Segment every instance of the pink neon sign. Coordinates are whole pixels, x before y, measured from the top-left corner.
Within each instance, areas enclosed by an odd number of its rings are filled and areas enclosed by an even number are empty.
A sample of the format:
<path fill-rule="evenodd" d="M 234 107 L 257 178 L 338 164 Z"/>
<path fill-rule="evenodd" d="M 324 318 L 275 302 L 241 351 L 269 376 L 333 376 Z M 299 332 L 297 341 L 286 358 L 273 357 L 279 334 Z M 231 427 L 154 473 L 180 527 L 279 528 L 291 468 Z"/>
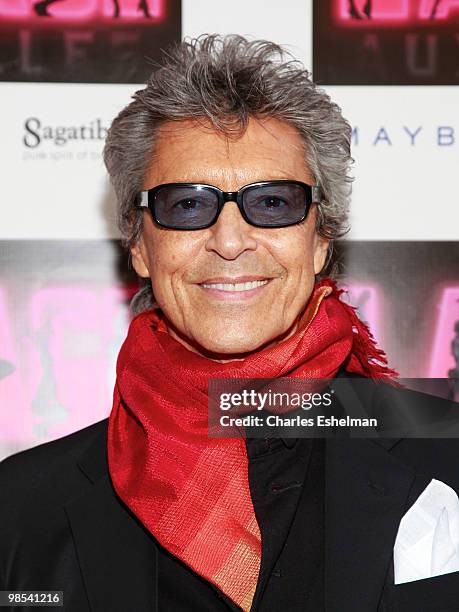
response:
<path fill-rule="evenodd" d="M 83 288 L 72 286 L 42 288 L 32 294 L 26 310 L 21 314 L 11 312 L 7 290 L 0 289 L 0 440 L 20 442 L 27 446 L 70 433 L 107 416 L 111 406 L 117 354 L 124 339 L 129 319 L 127 303 L 132 288 L 121 287 Z"/>
<path fill-rule="evenodd" d="M 352 3 L 347 0 L 339 0 L 338 4 L 339 8 L 339 17 L 343 20 L 349 20 L 353 19 L 353 14 L 359 15 L 363 19 L 368 18 L 368 7 L 371 7 L 371 19 L 380 20 L 403 20 L 407 19 L 409 15 L 410 5 L 409 0 L 386 0 L 373 2 L 369 4 L 367 0 L 357 0 Z"/>
<path fill-rule="evenodd" d="M 420 1 L 419 14 L 420 19 L 431 19 L 433 11 L 435 15 L 435 19 L 440 20 L 445 20 L 452 17 L 459 12 L 459 0 L 424 0 Z"/>
<path fill-rule="evenodd" d="M 29 410 L 31 394 L 26 381 L 24 381 L 24 372 L 20 369 L 21 357 L 21 348 L 24 344 L 25 339 L 20 336 L 15 338 L 14 329 L 12 325 L 12 316 L 8 302 L 6 290 L 0 288 L 0 416 L 0 439 L 13 440 L 20 439 L 29 440 L 33 439 L 32 426 Z"/>
<path fill-rule="evenodd" d="M 30 304 L 31 333 L 35 341 L 31 355 L 34 365 L 31 370 L 37 374 L 32 386 L 39 392 L 41 382 L 47 378 L 54 381 L 54 389 L 47 389 L 52 392 L 56 416 L 55 422 L 49 424 L 48 431 L 53 438 L 62 435 L 68 431 L 74 431 L 107 415 L 110 409 L 114 377 L 110 380 L 108 374 L 111 357 L 110 350 L 118 351 L 127 322 L 127 313 L 122 303 L 126 292 L 121 288 L 110 288 L 97 291 L 83 288 L 44 288 L 34 295 Z M 117 329 L 116 325 L 121 326 L 121 332 Z"/>
<path fill-rule="evenodd" d="M 447 287 L 442 290 L 437 309 L 437 318 L 435 323 L 434 334 L 433 347 L 430 358 L 428 377 L 433 378 L 438 378 L 447 377 L 449 370 L 454 368 L 456 364 L 451 349 L 451 344 L 455 334 L 454 329 L 456 322 L 459 321 L 459 286 Z"/>
<path fill-rule="evenodd" d="M 163 0 L 143 0 L 143 5 L 141 0 L 115 0 L 104 0 L 103 5 L 103 15 L 108 18 L 112 18 L 117 5 L 119 9 L 119 16 L 125 18 L 138 19 L 141 12 L 147 10 L 150 16 L 159 20 L 164 14 Z"/>
<path fill-rule="evenodd" d="M 10 20 L 23 20 L 32 21 L 49 26 L 57 21 L 68 21 L 72 22 L 93 21 L 104 19 L 110 19 L 112 23 L 131 21 L 140 21 L 148 23 L 152 20 L 157 21 L 162 20 L 165 15 L 165 0 L 13 0 L 0 0 L 0 17 L 1 21 Z"/>
<path fill-rule="evenodd" d="M 398 25 L 420 21 L 436 21 L 449 19 L 459 12 L 459 0 L 335 0 L 333 12 L 338 21 L 360 27 L 373 27 L 377 24 Z"/>

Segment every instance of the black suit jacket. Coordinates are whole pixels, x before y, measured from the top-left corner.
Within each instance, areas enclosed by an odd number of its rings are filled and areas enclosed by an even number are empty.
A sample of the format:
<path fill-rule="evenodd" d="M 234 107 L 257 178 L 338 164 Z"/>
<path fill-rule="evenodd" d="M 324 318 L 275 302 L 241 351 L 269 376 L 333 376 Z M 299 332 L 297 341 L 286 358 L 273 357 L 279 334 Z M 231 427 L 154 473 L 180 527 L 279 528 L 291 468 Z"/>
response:
<path fill-rule="evenodd" d="M 164 553 L 154 539 L 116 496 L 108 474 L 106 455 L 107 418 L 71 435 L 16 454 L 0 463 L 0 590 L 64 590 L 65 610 L 72 612 L 137 612 L 162 610 L 158 603 L 158 557 Z M 459 441 L 455 439 L 327 439 L 325 443 L 325 542 L 325 609 L 329 612 L 424 612 L 459 611 L 459 572 L 394 586 L 392 552 L 400 520 L 432 478 L 439 479 L 459 492 Z M 177 583 L 176 588 L 185 592 L 182 610 L 207 611 L 193 595 L 184 573 L 183 584 Z M 277 612 L 280 608 L 270 606 L 260 589 L 253 609 Z M 271 529 L 271 550 L 281 551 L 281 530 Z M 348 377 L 349 387 L 344 403 L 362 401 L 353 388 L 352 377 Z M 403 402 L 409 391 L 397 391 L 398 401 Z M 235 609 L 221 601 L 215 610 Z M 419 401 L 436 402 L 425 395 Z M 162 565 L 163 579 L 168 563 Z"/>

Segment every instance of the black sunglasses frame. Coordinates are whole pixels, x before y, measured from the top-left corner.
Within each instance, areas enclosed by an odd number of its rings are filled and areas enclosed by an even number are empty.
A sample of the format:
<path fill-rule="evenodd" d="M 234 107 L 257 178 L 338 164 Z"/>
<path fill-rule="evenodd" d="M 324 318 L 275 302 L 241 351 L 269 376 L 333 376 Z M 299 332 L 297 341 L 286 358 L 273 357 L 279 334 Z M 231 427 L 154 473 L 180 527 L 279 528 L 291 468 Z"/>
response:
<path fill-rule="evenodd" d="M 320 185 L 310 185 L 300 181 L 292 180 L 273 180 L 253 183 L 244 186 L 236 192 L 225 192 L 214 186 L 206 184 L 196 183 L 168 183 L 159 185 L 147 190 L 142 190 L 136 194 L 135 203 L 138 208 L 148 208 L 154 220 L 159 226 L 169 229 L 185 231 L 191 231 L 211 227 L 217 220 L 222 210 L 225 203 L 231 201 L 237 203 L 240 212 L 245 221 L 254 227 L 273 228 L 288 227 L 300 223 L 306 218 L 311 206 L 314 202 L 320 203 L 322 196 L 322 190 Z M 218 205 L 213 219 L 208 223 L 196 227 L 188 228 L 174 226 L 162 223 L 156 216 L 155 211 L 155 200 L 159 192 L 166 187 L 196 187 L 208 190 L 216 194 L 218 198 Z M 303 188 L 305 195 L 305 208 L 303 216 L 298 220 L 294 222 L 274 225 L 253 223 L 248 217 L 244 209 L 243 202 L 244 194 L 248 191 L 261 187 L 268 186 L 284 185 L 291 184 L 299 186 Z"/>

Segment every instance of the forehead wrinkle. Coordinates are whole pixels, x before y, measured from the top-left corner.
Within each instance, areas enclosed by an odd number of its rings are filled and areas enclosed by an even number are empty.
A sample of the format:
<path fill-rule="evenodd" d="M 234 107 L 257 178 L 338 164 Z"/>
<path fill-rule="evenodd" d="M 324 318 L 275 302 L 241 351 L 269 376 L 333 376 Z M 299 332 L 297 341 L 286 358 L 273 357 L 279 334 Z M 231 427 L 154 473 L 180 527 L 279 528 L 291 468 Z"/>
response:
<path fill-rule="evenodd" d="M 273 180 L 297 180 L 297 177 L 290 173 L 285 173 L 281 171 L 267 173 L 265 172 L 257 172 L 249 173 L 248 171 L 239 173 L 233 172 L 231 181 L 228 180 L 228 175 L 225 175 L 223 171 L 210 173 L 208 175 L 193 173 L 181 173 L 174 176 L 174 180 L 166 182 L 181 183 L 192 183 L 208 185 L 217 187 L 225 191 L 236 191 L 249 184 Z M 226 188 L 229 183 L 232 188 Z"/>
<path fill-rule="evenodd" d="M 149 184 L 146 189 L 165 182 L 197 182 L 211 184 L 226 190 L 234 191 L 249 183 L 273 179 L 298 179 L 297 170 L 289 169 L 276 154 L 276 149 L 287 151 L 301 152 L 301 158 L 305 161 L 305 150 L 301 136 L 297 129 L 285 122 L 274 120 L 277 125 L 253 117 L 260 131 L 254 131 L 247 128 L 242 135 L 236 138 L 234 134 L 228 134 L 211 129 L 203 129 L 204 126 L 188 121 L 178 124 L 165 124 L 160 130 L 157 145 L 153 150 L 147 177 Z M 190 131 L 197 128 L 203 135 L 210 134 L 211 140 L 207 146 L 201 141 L 196 155 L 194 140 L 189 138 Z M 259 161 L 256 156 L 246 164 L 244 160 L 247 152 L 251 148 L 263 147 Z M 176 151 L 172 156 L 167 154 L 169 144 Z M 268 134 L 271 145 L 264 142 L 263 133 Z M 289 138 L 283 138 L 284 130 L 289 134 Z M 283 130 L 278 130 L 280 123 Z"/>

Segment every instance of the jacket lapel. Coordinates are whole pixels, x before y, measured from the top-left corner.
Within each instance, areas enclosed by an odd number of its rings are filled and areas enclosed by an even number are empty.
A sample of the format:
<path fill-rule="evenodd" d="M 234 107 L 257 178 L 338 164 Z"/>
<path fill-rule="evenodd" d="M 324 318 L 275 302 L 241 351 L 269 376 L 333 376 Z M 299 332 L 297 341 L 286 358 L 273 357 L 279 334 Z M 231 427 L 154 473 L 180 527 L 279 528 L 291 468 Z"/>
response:
<path fill-rule="evenodd" d="M 376 612 L 383 591 L 387 573 L 391 566 L 393 549 L 400 521 L 408 506 L 430 481 L 430 477 L 419 474 L 389 452 L 400 440 L 376 439 L 326 439 L 325 480 L 325 587 L 327 612 L 340 612 L 344 609 Z M 348 377 L 348 383 L 341 384 L 339 399 L 344 406 L 352 404 L 352 412 L 359 411 L 359 399 Z"/>
<path fill-rule="evenodd" d="M 128 610 L 157 610 L 156 592 L 157 574 L 157 564 L 156 547 L 152 537 L 119 499 L 114 492 L 108 473 L 105 451 L 106 445 L 106 426 L 103 433 L 95 439 L 79 462 L 79 466 L 89 481 L 87 490 L 83 495 L 67 504 L 65 508 L 71 527 L 91 612 L 124 612 Z"/>

